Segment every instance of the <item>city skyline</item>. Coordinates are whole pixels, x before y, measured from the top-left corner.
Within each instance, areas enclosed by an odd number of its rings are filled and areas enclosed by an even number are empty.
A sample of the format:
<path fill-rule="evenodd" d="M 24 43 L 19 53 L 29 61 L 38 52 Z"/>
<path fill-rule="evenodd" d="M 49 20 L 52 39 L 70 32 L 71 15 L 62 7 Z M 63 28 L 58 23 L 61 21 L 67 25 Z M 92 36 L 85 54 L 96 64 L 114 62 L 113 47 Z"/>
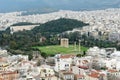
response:
<path fill-rule="evenodd" d="M 8 12 L 21 11 L 31 10 L 38 9 L 43 9 L 44 11 L 44 8 L 48 8 L 60 10 L 60 9 L 67 10 L 94 10 L 99 9 L 114 8 L 119 8 L 120 4 L 119 6 L 120 1 L 118 0 L 96 0 L 92 1 L 90 0 L 51 0 L 53 1 L 49 0 L 1 0 L 0 3 L 0 13 L 4 12 Z"/>

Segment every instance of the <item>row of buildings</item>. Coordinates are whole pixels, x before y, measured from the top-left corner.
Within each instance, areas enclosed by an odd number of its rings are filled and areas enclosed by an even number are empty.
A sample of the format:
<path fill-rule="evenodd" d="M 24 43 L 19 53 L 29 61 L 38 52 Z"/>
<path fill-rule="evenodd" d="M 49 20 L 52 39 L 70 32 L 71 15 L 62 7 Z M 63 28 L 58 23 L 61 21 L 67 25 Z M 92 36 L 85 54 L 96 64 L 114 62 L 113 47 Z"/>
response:
<path fill-rule="evenodd" d="M 26 55 L 9 55 L 9 53 L 5 50 L 0 49 L 0 80 L 120 80 L 120 51 L 118 51 L 114 48 L 106 48 L 101 49 L 97 47 L 93 47 L 88 50 L 86 56 L 82 57 L 77 57 L 77 54 L 57 54 L 53 57 L 49 57 L 45 59 L 40 56 L 40 54 L 35 53 L 34 57 L 32 60 L 28 60 L 28 56 Z M 40 63 L 38 66 L 38 59 Z"/>

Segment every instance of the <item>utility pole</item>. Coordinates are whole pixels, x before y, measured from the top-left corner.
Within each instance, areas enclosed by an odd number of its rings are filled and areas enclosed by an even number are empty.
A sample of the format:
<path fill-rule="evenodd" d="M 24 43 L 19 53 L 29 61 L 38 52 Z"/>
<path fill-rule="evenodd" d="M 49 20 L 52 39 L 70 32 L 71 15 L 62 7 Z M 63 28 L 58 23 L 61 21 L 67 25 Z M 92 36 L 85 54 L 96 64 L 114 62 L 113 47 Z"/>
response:
<path fill-rule="evenodd" d="M 81 40 L 79 40 L 79 54 L 81 50 L 81 44 L 80 46 Z"/>
<path fill-rule="evenodd" d="M 74 51 L 76 52 L 77 51 L 76 46 L 76 42 L 74 42 Z"/>
<path fill-rule="evenodd" d="M 57 57 L 58 67 L 58 79 L 56 80 L 60 80 L 60 72 L 59 74 L 60 70 L 60 56 Z"/>

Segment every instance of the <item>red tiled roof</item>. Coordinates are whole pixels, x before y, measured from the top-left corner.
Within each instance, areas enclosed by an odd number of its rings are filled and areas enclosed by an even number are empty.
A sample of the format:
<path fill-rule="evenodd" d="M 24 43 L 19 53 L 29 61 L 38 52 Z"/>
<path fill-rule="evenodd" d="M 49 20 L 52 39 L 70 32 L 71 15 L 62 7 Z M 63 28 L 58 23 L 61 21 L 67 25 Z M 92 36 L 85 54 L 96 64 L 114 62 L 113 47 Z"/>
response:
<path fill-rule="evenodd" d="M 88 67 L 86 66 L 78 66 L 79 68 L 84 69 L 88 69 Z"/>
<path fill-rule="evenodd" d="M 92 73 L 90 74 L 89 75 L 89 76 L 95 78 L 99 78 L 100 74 L 98 73 Z"/>
<path fill-rule="evenodd" d="M 2 71 L 1 73 L 0 71 L 1 74 L 0 75 L 8 75 L 15 74 L 19 74 L 15 71 L 13 72 L 11 71 Z"/>
<path fill-rule="evenodd" d="M 85 76 L 83 75 L 75 75 L 77 79 L 78 78 L 83 78 Z"/>
<path fill-rule="evenodd" d="M 113 73 L 116 72 L 118 71 L 114 69 L 111 69 L 107 71 Z"/>
<path fill-rule="evenodd" d="M 91 77 L 95 78 L 99 78 L 101 76 L 105 76 L 105 74 L 99 72 L 102 72 L 100 71 L 90 71 L 92 72 L 88 75 Z"/>
<path fill-rule="evenodd" d="M 70 54 L 68 55 L 61 55 L 60 58 L 72 58 L 76 56 L 77 55 Z"/>
<path fill-rule="evenodd" d="M 0 62 L 4 62 L 7 61 L 6 58 L 4 58 L 0 57 Z"/>
<path fill-rule="evenodd" d="M 1 78 L 0 76 L 0 80 L 3 80 L 2 76 Z"/>
<path fill-rule="evenodd" d="M 3 80 L 1 77 L 0 80 Z"/>

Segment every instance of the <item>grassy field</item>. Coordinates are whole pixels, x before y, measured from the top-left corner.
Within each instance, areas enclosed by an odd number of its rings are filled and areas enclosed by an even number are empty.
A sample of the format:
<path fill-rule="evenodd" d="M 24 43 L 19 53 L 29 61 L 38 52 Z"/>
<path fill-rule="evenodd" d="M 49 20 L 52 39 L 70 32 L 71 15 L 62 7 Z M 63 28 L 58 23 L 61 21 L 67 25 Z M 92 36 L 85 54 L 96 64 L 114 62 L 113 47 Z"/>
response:
<path fill-rule="evenodd" d="M 54 54 L 58 53 L 67 54 L 75 53 L 79 53 L 79 46 L 76 46 L 76 51 L 75 48 L 73 45 L 70 45 L 67 49 L 66 47 L 62 47 L 59 45 L 54 45 L 52 46 L 46 46 L 38 47 L 40 46 L 36 47 L 33 48 L 38 48 L 38 49 L 42 51 L 40 52 L 44 52 L 50 55 L 50 54 Z M 80 51 L 82 52 L 83 51 L 87 51 L 88 48 L 81 46 L 80 50 L 81 49 Z"/>

